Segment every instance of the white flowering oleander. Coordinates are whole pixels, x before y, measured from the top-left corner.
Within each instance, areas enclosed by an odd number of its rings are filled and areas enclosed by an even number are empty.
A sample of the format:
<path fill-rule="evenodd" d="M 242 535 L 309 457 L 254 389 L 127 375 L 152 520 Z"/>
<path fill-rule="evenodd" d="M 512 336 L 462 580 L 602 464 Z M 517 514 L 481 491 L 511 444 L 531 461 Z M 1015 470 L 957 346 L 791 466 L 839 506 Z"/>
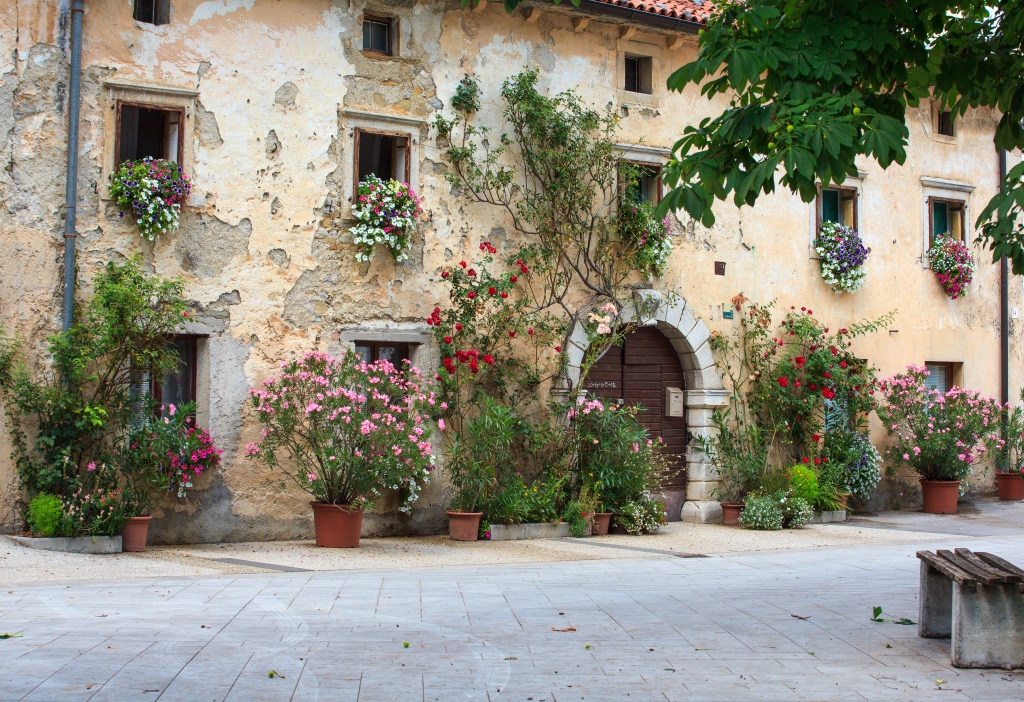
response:
<path fill-rule="evenodd" d="M 357 199 L 352 211 L 359 223 L 350 229 L 355 243 L 362 248 L 355 256 L 357 261 L 366 262 L 372 258 L 373 249 L 376 244 L 385 244 L 399 263 L 408 259 L 408 250 L 411 246 L 411 237 L 417 217 L 421 211 L 421 202 L 407 183 L 400 183 L 392 179 L 385 182 L 372 175 L 359 183 Z"/>
<path fill-rule="evenodd" d="M 822 279 L 838 294 L 845 292 L 854 293 L 862 287 L 866 272 L 864 265 L 869 250 L 864 246 L 857 231 L 844 225 L 833 222 L 824 222 L 822 226 L 820 235 L 814 242 L 815 250 L 818 254 Z"/>

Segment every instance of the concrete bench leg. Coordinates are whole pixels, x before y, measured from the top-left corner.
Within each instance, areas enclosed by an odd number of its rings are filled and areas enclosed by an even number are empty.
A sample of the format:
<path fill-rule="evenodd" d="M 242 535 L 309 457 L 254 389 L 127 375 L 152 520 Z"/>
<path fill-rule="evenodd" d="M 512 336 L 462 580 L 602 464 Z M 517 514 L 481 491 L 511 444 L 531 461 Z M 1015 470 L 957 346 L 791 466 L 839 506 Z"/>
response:
<path fill-rule="evenodd" d="M 979 585 L 975 589 L 954 585 L 953 592 L 952 643 L 951 663 L 955 668 L 1024 668 L 1024 595 L 1019 584 L 1001 584 L 997 585 Z"/>
<path fill-rule="evenodd" d="M 952 628 L 952 620 L 953 580 L 921 560 L 920 567 L 919 620 L 919 636 L 930 638 L 947 638 L 951 636 Z"/>

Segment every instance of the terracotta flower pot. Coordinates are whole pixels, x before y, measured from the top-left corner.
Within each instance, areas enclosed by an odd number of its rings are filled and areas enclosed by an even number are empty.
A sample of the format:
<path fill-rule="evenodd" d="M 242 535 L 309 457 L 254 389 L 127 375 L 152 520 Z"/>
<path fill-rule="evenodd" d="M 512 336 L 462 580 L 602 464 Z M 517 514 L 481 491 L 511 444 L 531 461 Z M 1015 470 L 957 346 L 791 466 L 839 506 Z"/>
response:
<path fill-rule="evenodd" d="M 592 524 L 592 536 L 603 536 L 608 535 L 612 516 L 612 512 L 602 513 L 598 512 L 593 515 L 594 518 Z"/>
<path fill-rule="evenodd" d="M 950 481 L 926 480 L 921 479 L 920 483 L 922 488 L 924 513 L 933 514 L 956 514 L 959 494 L 960 481 L 954 480 Z"/>
<path fill-rule="evenodd" d="M 478 537 L 480 521 L 482 517 L 483 512 L 464 512 L 446 511 L 449 519 L 449 531 L 450 539 L 462 541 L 476 541 Z"/>
<path fill-rule="evenodd" d="M 146 550 L 146 545 L 148 534 L 148 526 L 153 516 L 140 516 L 138 517 L 131 517 L 124 527 L 121 534 L 122 538 L 122 551 L 127 552 L 141 552 Z"/>
<path fill-rule="evenodd" d="M 310 504 L 313 509 L 315 538 L 316 546 L 332 548 L 357 548 L 359 544 L 363 514 L 363 510 L 346 505 L 336 505 L 312 502 Z"/>
<path fill-rule="evenodd" d="M 1024 474 L 1017 472 L 1013 473 L 996 471 L 999 500 L 1019 500 L 1024 499 Z"/>
<path fill-rule="evenodd" d="M 721 502 L 720 504 L 722 509 L 723 517 L 723 525 L 732 526 L 739 526 L 739 515 L 745 507 L 745 503 L 733 503 Z"/>

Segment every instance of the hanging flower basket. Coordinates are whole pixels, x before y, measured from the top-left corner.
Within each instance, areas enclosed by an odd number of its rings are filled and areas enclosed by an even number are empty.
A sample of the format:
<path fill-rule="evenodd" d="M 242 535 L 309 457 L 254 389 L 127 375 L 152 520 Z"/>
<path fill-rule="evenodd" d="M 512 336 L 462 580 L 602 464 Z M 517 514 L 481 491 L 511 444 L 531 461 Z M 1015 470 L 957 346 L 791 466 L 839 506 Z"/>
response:
<path fill-rule="evenodd" d="M 397 262 L 407 261 L 416 219 L 422 210 L 420 200 L 407 183 L 400 183 L 394 180 L 384 181 L 372 175 L 359 183 L 357 199 L 352 211 L 359 224 L 350 229 L 356 244 L 362 248 L 355 256 L 357 261 L 365 262 L 371 260 L 375 244 L 382 244 L 388 247 Z"/>
<path fill-rule="evenodd" d="M 152 241 L 162 234 L 176 229 L 179 224 L 181 208 L 187 201 L 191 186 L 188 178 L 182 171 L 180 164 L 162 159 L 145 158 L 137 161 L 122 162 L 112 177 L 110 193 L 120 208 L 120 216 L 130 213 L 135 219 L 141 235 Z"/>
<path fill-rule="evenodd" d="M 935 243 L 928 253 L 929 263 L 944 291 L 954 300 L 966 294 L 966 290 L 972 280 L 974 271 L 974 263 L 968 246 L 964 243 L 947 236 L 936 237 Z"/>
<path fill-rule="evenodd" d="M 866 276 L 864 264 L 870 250 L 864 246 L 859 233 L 850 227 L 834 222 L 825 222 L 822 226 L 820 235 L 814 242 L 815 249 L 818 254 L 822 279 L 838 294 L 846 292 L 853 293 L 860 289 Z"/>

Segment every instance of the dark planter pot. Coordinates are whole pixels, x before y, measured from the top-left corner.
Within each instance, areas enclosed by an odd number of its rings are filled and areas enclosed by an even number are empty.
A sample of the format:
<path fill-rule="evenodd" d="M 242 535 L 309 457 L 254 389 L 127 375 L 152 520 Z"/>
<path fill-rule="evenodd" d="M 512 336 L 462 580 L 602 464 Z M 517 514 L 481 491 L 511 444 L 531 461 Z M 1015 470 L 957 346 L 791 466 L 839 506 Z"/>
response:
<path fill-rule="evenodd" d="M 139 517 L 131 517 L 124 527 L 121 534 L 122 538 L 122 550 L 125 552 L 141 552 L 146 550 L 146 545 L 148 534 L 148 527 L 152 517 L 150 516 L 143 516 Z"/>
<path fill-rule="evenodd" d="M 1024 474 L 1018 473 L 1000 472 L 996 472 L 996 476 L 999 496 L 999 500 L 1020 500 L 1024 499 Z"/>
<path fill-rule="evenodd" d="M 593 515 L 594 517 L 592 524 L 592 536 L 604 536 L 608 535 L 612 517 L 612 512 L 604 513 L 597 512 Z"/>
<path fill-rule="evenodd" d="M 955 514 L 957 510 L 957 504 L 959 495 L 960 481 L 951 481 L 925 480 L 920 480 L 922 491 L 924 512 L 931 514 Z"/>
<path fill-rule="evenodd" d="M 450 539 L 461 541 L 476 541 L 478 538 L 480 521 L 482 517 L 483 512 L 464 512 L 446 511 L 449 519 L 449 531 Z"/>
<path fill-rule="evenodd" d="M 732 526 L 739 526 L 739 515 L 745 507 L 745 503 L 731 503 L 721 502 L 720 504 L 722 509 L 723 517 L 723 525 Z"/>
<path fill-rule="evenodd" d="M 331 548 L 357 548 L 359 544 L 363 514 L 363 510 L 346 505 L 336 505 L 311 502 L 314 518 L 315 546 Z"/>

